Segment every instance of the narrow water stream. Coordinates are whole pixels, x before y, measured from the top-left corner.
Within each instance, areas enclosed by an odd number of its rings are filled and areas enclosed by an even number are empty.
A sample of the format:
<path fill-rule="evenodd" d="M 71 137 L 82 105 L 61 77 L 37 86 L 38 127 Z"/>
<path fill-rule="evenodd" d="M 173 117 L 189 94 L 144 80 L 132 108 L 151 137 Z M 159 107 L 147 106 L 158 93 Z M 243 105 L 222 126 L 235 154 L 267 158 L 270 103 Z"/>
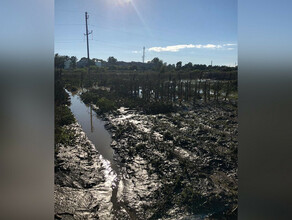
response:
<path fill-rule="evenodd" d="M 110 167 L 108 167 L 110 174 L 116 176 L 112 183 L 112 187 L 113 189 L 111 201 L 113 204 L 114 211 L 118 206 L 117 198 L 117 194 L 119 179 L 119 167 L 117 163 L 114 159 L 114 151 L 110 145 L 112 140 L 110 133 L 104 128 L 105 122 L 97 117 L 96 113 L 88 106 L 84 104 L 78 94 L 72 94 L 69 92 L 68 91 L 69 96 L 70 94 L 71 104 L 70 108 L 72 112 L 91 142 L 95 145 L 98 152 L 102 155 L 103 159 L 109 162 Z"/>

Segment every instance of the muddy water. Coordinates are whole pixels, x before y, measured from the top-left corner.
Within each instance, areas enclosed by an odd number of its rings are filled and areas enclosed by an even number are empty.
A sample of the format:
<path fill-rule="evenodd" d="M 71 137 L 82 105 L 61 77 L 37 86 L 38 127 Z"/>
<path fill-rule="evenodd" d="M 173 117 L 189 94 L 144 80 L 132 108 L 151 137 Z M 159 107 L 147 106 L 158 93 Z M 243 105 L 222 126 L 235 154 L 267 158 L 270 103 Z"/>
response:
<path fill-rule="evenodd" d="M 71 104 L 70 108 L 72 112 L 91 142 L 94 144 L 97 150 L 102 156 L 105 161 L 106 159 L 106 164 L 111 165 L 106 169 L 109 169 L 109 176 L 115 176 L 115 178 L 110 178 L 112 182 L 112 188 L 113 188 L 111 201 L 113 204 L 113 209 L 117 209 L 118 205 L 117 200 L 117 190 L 119 182 L 119 168 L 118 164 L 114 159 L 114 151 L 110 145 L 112 141 L 110 133 L 104 128 L 105 122 L 98 118 L 95 112 L 91 108 L 91 107 L 84 104 L 78 94 L 71 94 L 69 91 L 68 93 L 71 99 Z"/>
<path fill-rule="evenodd" d="M 95 145 L 98 152 L 102 155 L 104 159 L 108 160 L 111 164 L 111 168 L 118 174 L 118 168 L 116 163 L 114 160 L 114 152 L 110 145 L 112 140 L 109 132 L 104 128 L 105 122 L 98 118 L 93 110 L 91 110 L 90 106 L 85 105 L 77 94 L 75 95 L 70 94 L 71 102 L 71 107 L 70 105 L 71 110 L 91 142 Z"/>

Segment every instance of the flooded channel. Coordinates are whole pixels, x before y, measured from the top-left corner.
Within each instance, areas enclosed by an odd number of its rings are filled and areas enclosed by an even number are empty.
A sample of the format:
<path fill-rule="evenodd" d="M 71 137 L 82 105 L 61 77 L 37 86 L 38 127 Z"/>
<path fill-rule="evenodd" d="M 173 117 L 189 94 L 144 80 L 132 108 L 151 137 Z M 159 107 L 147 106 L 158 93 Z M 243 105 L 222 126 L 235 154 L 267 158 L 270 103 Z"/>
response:
<path fill-rule="evenodd" d="M 108 160 L 111 164 L 112 169 L 118 174 L 118 168 L 116 162 L 114 159 L 114 152 L 110 145 L 112 140 L 110 133 L 104 128 L 105 122 L 98 118 L 95 112 L 88 106 L 83 103 L 78 94 L 73 95 L 69 93 L 71 100 L 71 105 L 70 107 L 72 112 L 91 142 L 95 145 L 98 152 L 102 155 L 104 159 Z"/>
<path fill-rule="evenodd" d="M 99 118 L 96 114 L 91 108 L 91 107 L 84 104 L 78 94 L 72 94 L 68 92 L 71 100 L 71 104 L 70 108 L 75 117 L 90 141 L 94 144 L 97 150 L 101 155 L 107 170 L 107 179 L 112 182 L 112 196 L 111 201 L 113 204 L 113 208 L 114 210 L 118 208 L 117 195 L 118 187 L 120 179 L 119 176 L 120 173 L 119 170 L 118 162 L 114 160 L 114 151 L 110 145 L 112 141 L 110 133 L 104 128 L 105 122 Z"/>

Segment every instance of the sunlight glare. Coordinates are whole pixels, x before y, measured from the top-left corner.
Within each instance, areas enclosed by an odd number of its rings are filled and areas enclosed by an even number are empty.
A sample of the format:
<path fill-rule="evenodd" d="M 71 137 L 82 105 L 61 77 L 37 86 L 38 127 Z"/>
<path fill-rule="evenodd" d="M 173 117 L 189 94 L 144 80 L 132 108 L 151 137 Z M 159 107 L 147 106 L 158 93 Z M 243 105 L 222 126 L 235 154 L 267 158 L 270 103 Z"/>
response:
<path fill-rule="evenodd" d="M 128 4 L 132 2 L 132 0 L 114 0 L 115 3 L 121 6 L 124 5 Z"/>

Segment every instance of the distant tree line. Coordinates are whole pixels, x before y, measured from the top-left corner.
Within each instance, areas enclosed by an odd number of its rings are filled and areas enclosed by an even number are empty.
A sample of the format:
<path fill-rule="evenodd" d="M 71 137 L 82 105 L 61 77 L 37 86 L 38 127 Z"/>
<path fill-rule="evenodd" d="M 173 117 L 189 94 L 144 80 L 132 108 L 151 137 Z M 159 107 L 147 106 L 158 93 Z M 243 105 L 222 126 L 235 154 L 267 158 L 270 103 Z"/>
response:
<path fill-rule="evenodd" d="M 191 62 L 182 65 L 182 62 L 180 61 L 175 64 L 168 64 L 162 60 L 156 57 L 146 63 L 138 62 L 130 62 L 118 61 L 115 57 L 111 56 L 106 61 L 99 59 L 94 58 L 89 60 L 89 66 L 94 67 L 96 64 L 96 62 L 100 62 L 102 68 L 109 70 L 120 70 L 143 71 L 149 71 L 147 70 L 162 72 L 160 73 L 168 72 L 173 71 L 171 72 L 178 71 L 193 71 L 197 70 L 206 71 L 225 71 L 223 72 L 237 71 L 237 67 L 218 66 L 214 66 L 202 64 L 194 64 Z M 58 54 L 55 54 L 55 65 L 59 68 L 64 68 L 64 62 L 70 60 L 70 69 L 74 69 L 78 67 L 78 63 L 81 63 L 85 65 L 80 65 L 83 67 L 87 65 L 87 58 L 83 57 L 79 60 L 74 56 L 68 57 L 70 56 L 62 56 Z"/>

